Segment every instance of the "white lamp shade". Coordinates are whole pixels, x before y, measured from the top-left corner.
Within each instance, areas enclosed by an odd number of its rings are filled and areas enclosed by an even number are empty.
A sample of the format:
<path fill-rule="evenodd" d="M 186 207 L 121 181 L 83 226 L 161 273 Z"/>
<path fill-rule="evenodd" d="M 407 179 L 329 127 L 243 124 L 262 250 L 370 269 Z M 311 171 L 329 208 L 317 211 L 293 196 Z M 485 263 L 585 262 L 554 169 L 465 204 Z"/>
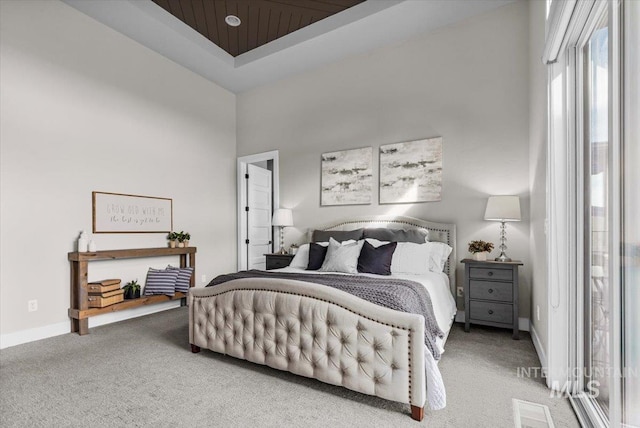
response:
<path fill-rule="evenodd" d="M 521 221 L 521 216 L 519 196 L 489 196 L 484 217 L 485 220 L 508 221 Z"/>
<path fill-rule="evenodd" d="M 293 226 L 293 220 L 292 211 L 289 209 L 278 209 L 273 213 L 272 226 Z"/>

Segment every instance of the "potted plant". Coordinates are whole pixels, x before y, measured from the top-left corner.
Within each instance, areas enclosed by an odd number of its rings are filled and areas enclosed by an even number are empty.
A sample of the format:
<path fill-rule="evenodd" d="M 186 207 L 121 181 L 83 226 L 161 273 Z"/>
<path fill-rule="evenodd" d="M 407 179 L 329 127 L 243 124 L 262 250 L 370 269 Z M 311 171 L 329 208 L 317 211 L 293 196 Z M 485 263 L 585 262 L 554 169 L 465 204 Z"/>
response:
<path fill-rule="evenodd" d="M 178 238 L 178 233 L 174 232 L 170 232 L 167 236 L 167 238 L 169 241 L 169 247 L 171 248 L 175 248 L 176 246 L 176 242 Z"/>
<path fill-rule="evenodd" d="M 474 240 L 469 243 L 468 251 L 472 254 L 472 259 L 479 261 L 485 261 L 487 258 L 487 253 L 491 252 L 494 248 L 494 244 L 490 242 L 486 242 L 482 240 Z"/>
<path fill-rule="evenodd" d="M 123 287 L 124 291 L 124 298 L 127 299 L 133 299 L 140 298 L 141 294 L 141 287 L 137 280 L 134 280 L 129 282 Z"/>
<path fill-rule="evenodd" d="M 190 234 L 187 232 L 181 231 L 177 234 L 178 246 L 180 248 L 187 247 L 189 243 L 190 238 Z"/>

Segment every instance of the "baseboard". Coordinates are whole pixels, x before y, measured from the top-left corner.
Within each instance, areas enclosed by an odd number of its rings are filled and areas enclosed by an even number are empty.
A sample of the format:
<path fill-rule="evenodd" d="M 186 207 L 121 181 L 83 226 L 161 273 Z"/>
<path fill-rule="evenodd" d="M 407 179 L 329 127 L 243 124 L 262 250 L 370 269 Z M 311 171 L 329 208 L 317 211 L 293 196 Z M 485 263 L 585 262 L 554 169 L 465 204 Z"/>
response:
<path fill-rule="evenodd" d="M 528 318 L 520 317 L 519 320 L 519 330 L 524 331 L 530 331 L 530 321 Z M 464 323 L 465 321 L 465 311 L 462 310 L 458 310 L 456 314 L 455 321 L 455 322 Z"/>
<path fill-rule="evenodd" d="M 533 344 L 541 364 L 541 367 L 547 367 L 547 360 L 546 353 L 539 336 L 533 324 L 531 324 L 530 329 L 530 333 L 532 338 Z"/>
<path fill-rule="evenodd" d="M 65 321 L 41 327 L 38 327 L 0 335 L 0 349 L 4 349 L 22 344 L 44 339 L 57 336 L 64 334 L 69 333 L 70 329 L 70 321 Z"/>
<path fill-rule="evenodd" d="M 31 342 L 70 333 L 70 320 L 49 325 L 0 335 L 0 349 L 3 349 Z M 96 327 L 146 315 L 179 307 L 180 300 L 161 303 L 149 306 L 143 306 L 124 311 L 114 312 L 93 317 L 89 319 L 89 328 Z"/>

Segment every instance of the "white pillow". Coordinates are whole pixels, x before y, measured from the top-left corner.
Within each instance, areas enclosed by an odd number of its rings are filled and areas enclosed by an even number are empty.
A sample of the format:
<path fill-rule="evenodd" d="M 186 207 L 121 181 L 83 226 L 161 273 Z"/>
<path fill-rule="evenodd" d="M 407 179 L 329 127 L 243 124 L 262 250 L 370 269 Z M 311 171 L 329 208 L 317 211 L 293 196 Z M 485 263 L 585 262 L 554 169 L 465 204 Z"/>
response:
<path fill-rule="evenodd" d="M 324 272 L 340 272 L 358 274 L 357 267 L 360 251 L 364 243 L 364 240 L 355 241 L 351 240 L 340 243 L 332 238 L 330 238 L 326 256 L 324 261 L 319 271 Z"/>
<path fill-rule="evenodd" d="M 392 274 L 400 273 L 419 274 L 425 274 L 429 272 L 430 251 L 427 243 L 421 244 L 406 242 L 399 242 L 392 256 L 391 271 Z"/>
<path fill-rule="evenodd" d="M 443 272 L 447 261 L 449 256 L 452 251 L 452 247 L 444 243 L 440 242 L 434 242 L 432 241 L 425 244 L 429 249 L 430 256 L 429 259 L 429 270 L 436 272 Z"/>
<path fill-rule="evenodd" d="M 289 267 L 302 269 L 306 269 L 308 265 L 309 255 L 309 244 L 304 244 L 299 247 L 290 264 Z"/>
<path fill-rule="evenodd" d="M 429 271 L 438 272 L 444 271 L 445 265 L 452 250 L 452 248 L 446 244 L 441 242 L 429 242 L 422 244 L 404 242 L 398 243 L 392 259 L 391 273 L 425 274 Z"/>

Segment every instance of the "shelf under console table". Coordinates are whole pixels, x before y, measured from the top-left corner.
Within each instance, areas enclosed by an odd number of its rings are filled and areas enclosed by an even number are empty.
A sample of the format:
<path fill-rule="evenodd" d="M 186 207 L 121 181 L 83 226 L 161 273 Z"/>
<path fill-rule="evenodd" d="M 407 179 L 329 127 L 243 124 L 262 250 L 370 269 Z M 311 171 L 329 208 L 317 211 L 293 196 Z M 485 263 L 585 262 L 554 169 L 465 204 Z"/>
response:
<path fill-rule="evenodd" d="M 81 335 L 89 334 L 88 318 L 98 315 L 158 303 L 179 300 L 186 302 L 186 293 L 176 292 L 175 296 L 155 295 L 126 300 L 122 302 L 101 308 L 89 308 L 88 279 L 88 263 L 92 261 L 100 261 L 138 258 L 161 257 L 178 255 L 180 259 L 180 267 L 194 267 L 194 272 L 191 278 L 190 288 L 195 286 L 196 247 L 174 248 L 152 248 L 109 250 L 93 252 L 68 252 L 68 259 L 70 263 L 70 308 L 68 312 L 71 322 L 71 332 L 76 332 Z"/>

